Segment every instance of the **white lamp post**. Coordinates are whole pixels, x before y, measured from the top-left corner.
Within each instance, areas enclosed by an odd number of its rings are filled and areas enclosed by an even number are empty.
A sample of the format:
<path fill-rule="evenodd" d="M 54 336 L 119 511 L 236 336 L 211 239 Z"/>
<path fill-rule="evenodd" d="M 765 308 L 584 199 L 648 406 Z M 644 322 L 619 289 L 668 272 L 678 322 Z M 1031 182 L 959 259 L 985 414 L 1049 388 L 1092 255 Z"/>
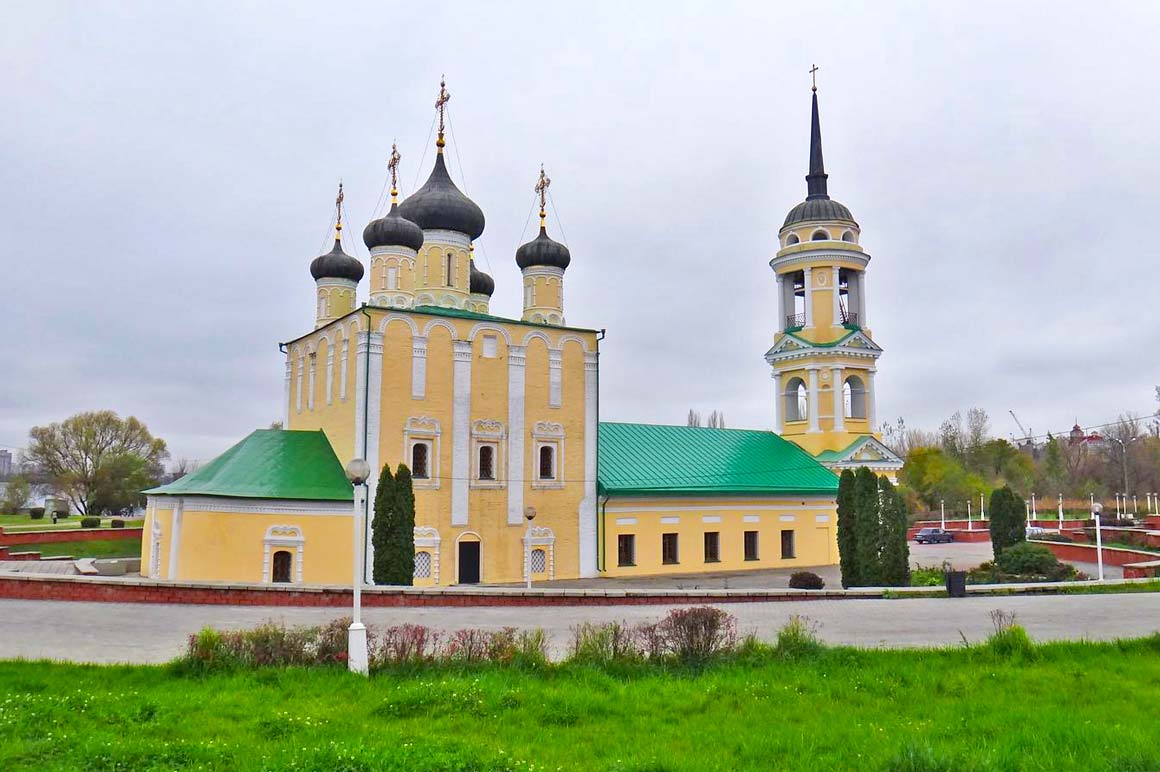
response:
<path fill-rule="evenodd" d="M 1036 494 L 1032 493 L 1031 496 L 1031 512 L 1033 520 L 1038 520 L 1038 516 L 1036 506 Z"/>
<path fill-rule="evenodd" d="M 984 504 L 984 494 L 980 492 L 980 514 L 981 520 L 986 520 L 986 516 Z"/>
<path fill-rule="evenodd" d="M 529 506 L 525 508 L 524 514 L 527 524 L 527 528 L 525 540 L 524 559 L 526 578 L 526 589 L 532 589 L 532 568 L 531 564 L 532 524 L 537 513 L 535 507 Z"/>
<path fill-rule="evenodd" d="M 1063 502 L 1062 494 L 1058 494 L 1058 510 L 1057 531 L 1062 534 L 1064 517 Z"/>
<path fill-rule="evenodd" d="M 1098 574 L 1099 581 L 1104 581 L 1104 568 L 1102 550 L 1101 523 L 1100 510 L 1098 505 L 1093 505 L 1092 517 L 1095 521 L 1095 527 L 1097 554 Z"/>
<path fill-rule="evenodd" d="M 372 472 L 369 465 L 362 457 L 351 460 L 346 466 L 345 472 L 354 489 L 353 528 L 353 606 L 352 621 L 348 633 L 348 667 L 350 671 L 364 675 L 369 673 L 369 663 L 366 628 L 361 621 L 361 590 L 365 574 L 365 554 L 362 537 L 366 502 L 366 482 Z"/>
<path fill-rule="evenodd" d="M 945 513 L 945 501 L 940 499 L 940 509 L 941 529 L 944 530 L 946 529 Z"/>
<path fill-rule="evenodd" d="M 971 502 L 969 498 L 966 502 L 967 508 L 968 531 L 973 529 L 972 525 L 971 516 Z"/>

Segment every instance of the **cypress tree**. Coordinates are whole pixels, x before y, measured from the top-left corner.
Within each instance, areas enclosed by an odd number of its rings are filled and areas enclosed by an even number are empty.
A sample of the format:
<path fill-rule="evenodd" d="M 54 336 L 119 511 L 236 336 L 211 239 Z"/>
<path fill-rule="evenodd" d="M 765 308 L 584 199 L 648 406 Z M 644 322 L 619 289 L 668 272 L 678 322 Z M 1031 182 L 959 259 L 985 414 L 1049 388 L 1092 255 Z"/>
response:
<path fill-rule="evenodd" d="M 388 551 L 391 559 L 388 568 L 389 584 L 400 585 L 412 585 L 414 576 L 414 544 L 415 500 L 411 472 L 406 465 L 400 464 L 396 470 L 394 492 L 394 516 L 388 538 Z"/>
<path fill-rule="evenodd" d="M 989 527 L 994 555 L 997 560 L 1004 549 L 1026 540 L 1025 521 L 1025 506 L 1023 501 L 1008 485 L 992 492 L 990 500 Z"/>
<path fill-rule="evenodd" d="M 909 550 L 907 540 L 907 520 L 905 504 L 901 495 L 887 477 L 881 477 L 878 482 L 881 506 L 881 522 L 879 530 L 880 582 L 887 586 L 909 586 Z"/>
<path fill-rule="evenodd" d="M 853 470 L 845 469 L 840 475 L 837 497 L 837 537 L 840 561 L 841 578 L 843 587 L 857 586 L 860 582 L 860 574 L 857 559 L 857 541 L 855 499 L 856 477 Z"/>
<path fill-rule="evenodd" d="M 396 504 L 395 480 L 388 465 L 384 465 L 379 478 L 374 502 L 371 539 L 374 550 L 372 577 L 375 584 L 389 584 L 389 567 L 390 563 L 389 544 L 389 535 L 395 515 L 394 511 Z"/>
<path fill-rule="evenodd" d="M 879 546 L 880 511 L 878 479 L 874 472 L 866 467 L 860 467 L 855 474 L 854 504 L 855 516 L 855 560 L 857 565 L 859 586 L 876 586 L 881 583 L 880 573 Z"/>

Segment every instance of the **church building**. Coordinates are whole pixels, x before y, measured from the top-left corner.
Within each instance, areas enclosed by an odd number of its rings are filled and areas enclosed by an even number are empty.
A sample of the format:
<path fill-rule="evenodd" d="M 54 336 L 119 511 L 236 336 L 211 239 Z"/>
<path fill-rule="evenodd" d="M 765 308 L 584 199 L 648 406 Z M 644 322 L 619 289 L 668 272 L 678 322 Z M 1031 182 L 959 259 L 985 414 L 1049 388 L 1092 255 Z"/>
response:
<path fill-rule="evenodd" d="M 518 319 L 492 315 L 490 304 L 496 281 L 474 263 L 474 243 L 484 234 L 485 214 L 452 180 L 445 161 L 444 114 L 450 95 L 440 84 L 435 164 L 423 186 L 399 203 L 397 185 L 400 154 L 391 148 L 391 208 L 363 229 L 370 269 L 343 249 L 342 188 L 336 201 L 335 246 L 308 266 L 315 283 L 314 329 L 285 343 L 284 428 L 256 431 L 206 466 L 149 494 L 142 549 L 143 574 L 160 579 L 328 584 L 350 583 L 353 494 L 342 468 L 351 458 L 365 458 L 373 470 L 367 500 L 373 503 L 378 469 L 406 464 L 413 475 L 416 507 L 414 584 L 422 586 L 566 579 L 836 564 L 835 469 L 865 465 L 892 475 L 902 464 L 874 435 L 874 368 L 881 351 L 869 335 L 865 274 L 870 258 L 860 247 L 860 229 L 847 208 L 828 197 L 814 89 L 807 200 L 792 209 L 779 234 L 780 248 L 770 264 L 776 277 L 779 328 L 766 358 L 773 369 L 778 432 L 599 422 L 599 351 L 604 331 L 566 322 L 563 279 L 572 262 L 570 250 L 548 234 L 546 206 L 550 181 L 542 168 L 535 189 L 540 198 L 540 232 L 513 255 L 522 278 L 523 310 Z M 363 536 L 369 583 L 374 546 Z"/>

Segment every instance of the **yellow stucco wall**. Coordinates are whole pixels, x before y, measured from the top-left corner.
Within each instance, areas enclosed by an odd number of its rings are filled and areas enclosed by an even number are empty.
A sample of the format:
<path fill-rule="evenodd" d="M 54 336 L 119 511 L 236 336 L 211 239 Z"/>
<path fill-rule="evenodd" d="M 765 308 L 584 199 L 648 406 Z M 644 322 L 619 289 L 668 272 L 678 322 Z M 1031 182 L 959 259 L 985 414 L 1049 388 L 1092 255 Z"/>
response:
<path fill-rule="evenodd" d="M 801 567 L 837 564 L 838 560 L 836 533 L 836 505 L 833 498 L 742 498 L 720 497 L 688 498 L 642 498 L 612 497 L 602 504 L 600 517 L 603 524 L 603 574 L 610 576 L 630 576 Z M 618 565 L 618 544 L 620 535 L 633 535 L 635 539 L 635 565 Z M 662 563 L 662 533 L 678 534 L 679 563 L 669 564 Z M 704 537 L 705 532 L 719 533 L 720 562 L 705 562 Z M 744 531 L 758 531 L 758 560 L 744 560 Z M 781 552 L 781 531 L 794 532 L 794 558 L 783 558 Z"/>

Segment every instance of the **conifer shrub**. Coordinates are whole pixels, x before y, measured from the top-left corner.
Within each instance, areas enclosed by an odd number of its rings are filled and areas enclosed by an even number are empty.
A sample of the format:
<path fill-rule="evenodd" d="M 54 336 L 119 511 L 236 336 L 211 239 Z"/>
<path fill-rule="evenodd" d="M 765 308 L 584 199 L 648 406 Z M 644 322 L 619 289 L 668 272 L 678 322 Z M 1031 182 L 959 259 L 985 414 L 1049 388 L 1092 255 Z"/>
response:
<path fill-rule="evenodd" d="M 33 507 L 29 509 L 30 518 L 34 520 L 43 519 L 45 515 L 45 507 Z"/>
<path fill-rule="evenodd" d="M 120 519 L 112 519 L 110 523 L 110 527 L 114 529 L 121 529 L 125 528 L 126 524 L 124 520 Z"/>
<path fill-rule="evenodd" d="M 101 521 L 99 517 L 83 517 L 80 522 L 81 528 L 99 528 L 101 524 Z"/>
<path fill-rule="evenodd" d="M 797 571 L 790 576 L 789 583 L 789 587 L 793 589 L 820 590 L 824 588 L 825 584 L 824 580 L 817 574 L 809 571 Z"/>
<path fill-rule="evenodd" d="M 990 499 L 989 518 L 989 529 L 994 553 L 997 559 L 1008 548 L 1025 541 L 1026 537 L 1025 523 L 1026 511 L 1024 502 L 1008 485 L 992 492 Z"/>

